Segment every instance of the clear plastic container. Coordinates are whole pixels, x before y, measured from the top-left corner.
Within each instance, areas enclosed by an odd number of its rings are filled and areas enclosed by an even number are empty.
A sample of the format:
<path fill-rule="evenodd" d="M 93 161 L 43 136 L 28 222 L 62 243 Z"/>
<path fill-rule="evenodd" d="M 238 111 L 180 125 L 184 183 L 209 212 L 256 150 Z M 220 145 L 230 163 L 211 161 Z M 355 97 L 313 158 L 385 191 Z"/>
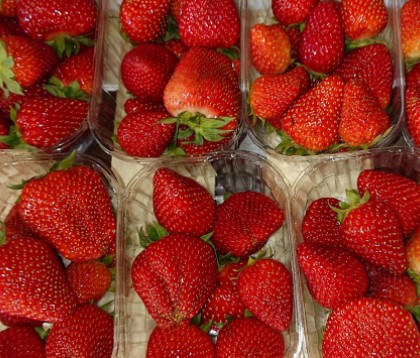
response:
<path fill-rule="evenodd" d="M 137 173 L 131 181 L 123 194 L 119 211 L 120 219 L 120 239 L 117 246 L 118 256 L 117 285 L 115 308 L 115 322 L 118 332 L 118 348 L 113 357 L 145 357 L 148 339 L 155 325 L 154 321 L 147 312 L 143 303 L 133 288 L 130 271 L 131 266 L 135 258 L 142 250 L 139 243 L 137 230 L 156 220 L 153 212 L 152 201 L 153 186 L 152 181 L 155 170 L 160 167 L 169 167 L 181 174 L 193 178 L 210 191 L 217 202 L 223 201 L 223 195 L 228 192 L 232 193 L 248 190 L 264 193 L 276 201 L 281 209 L 286 210 L 288 201 L 288 188 L 280 174 L 264 159 L 257 155 L 241 151 L 226 151 L 202 157 L 173 159 L 156 162 Z M 266 245 L 272 248 L 274 252 L 274 258 L 285 264 L 292 274 L 294 283 L 294 312 L 290 328 L 284 332 L 286 352 L 284 357 L 299 357 L 303 344 L 303 334 L 301 322 L 301 295 L 299 283 L 299 277 L 295 260 L 295 251 L 294 242 L 290 240 L 291 221 L 288 215 L 282 227 L 271 237 Z"/>
<path fill-rule="evenodd" d="M 293 228 L 293 235 L 296 246 L 303 241 L 301 230 L 302 221 L 305 213 L 311 202 L 322 197 L 334 197 L 338 199 L 345 199 L 345 189 L 357 189 L 357 178 L 360 172 L 366 169 L 378 169 L 403 175 L 420 183 L 420 151 L 408 148 L 386 148 L 384 149 L 373 149 L 365 151 L 339 159 L 326 161 L 309 168 L 302 173 L 292 191 L 289 210 L 292 216 Z M 328 315 L 328 311 L 313 300 L 306 286 L 303 274 L 301 275 L 304 305 L 304 326 L 306 342 L 306 355 L 312 358 L 321 357 L 322 337 Z"/>

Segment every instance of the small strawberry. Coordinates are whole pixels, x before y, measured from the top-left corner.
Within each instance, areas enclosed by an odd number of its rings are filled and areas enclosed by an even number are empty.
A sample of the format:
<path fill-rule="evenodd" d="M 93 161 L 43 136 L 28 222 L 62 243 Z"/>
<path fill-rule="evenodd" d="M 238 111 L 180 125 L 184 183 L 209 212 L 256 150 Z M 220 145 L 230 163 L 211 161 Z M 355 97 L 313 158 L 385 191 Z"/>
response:
<path fill-rule="evenodd" d="M 221 204 L 217 206 L 215 219 L 213 226 L 213 233 L 211 240 L 218 252 L 224 255 L 230 253 L 234 256 L 241 257 L 246 257 L 256 252 L 263 247 L 273 233 L 275 232 L 282 226 L 285 216 L 283 211 L 274 200 L 261 193 L 249 191 L 244 191 L 233 194 Z"/>
<path fill-rule="evenodd" d="M 237 280 L 239 277 L 241 270 L 246 267 L 249 258 L 243 258 L 236 262 L 232 262 L 222 266 L 219 272 L 217 284 L 220 286 L 232 286 L 236 288 L 237 284 Z"/>
<path fill-rule="evenodd" d="M 276 358 L 284 356 L 285 346 L 283 335 L 279 332 L 273 329 L 257 319 L 253 317 L 250 318 L 236 319 L 226 324 L 219 333 L 216 345 L 217 358 L 248 357 L 257 357 Z"/>
<path fill-rule="evenodd" d="M 145 102 L 161 103 L 164 89 L 174 70 L 178 62 L 176 55 L 162 45 L 156 44 L 145 43 L 138 45 L 132 50 L 125 54 L 121 64 L 121 78 L 127 89 L 139 99 Z"/>
<path fill-rule="evenodd" d="M 287 34 L 280 24 L 266 25 L 261 23 L 257 23 L 251 28 L 250 37 L 251 55 L 252 63 L 257 71 L 264 75 L 271 74 L 277 74 L 285 72 L 291 62 L 291 46 L 289 38 Z"/>
<path fill-rule="evenodd" d="M 132 266 L 131 273 L 134 288 L 142 300 L 148 311 L 159 327 L 165 328 L 188 322 L 199 312 L 216 285 L 217 273 L 217 265 L 215 253 L 210 245 L 197 237 L 177 234 L 171 234 L 151 244 L 137 256 Z"/>
<path fill-rule="evenodd" d="M 420 0 L 407 0 L 402 6 L 400 15 L 401 21 L 401 41 L 403 56 L 406 61 L 411 60 L 415 60 L 420 58 Z"/>
<path fill-rule="evenodd" d="M 0 15 L 6 17 L 16 17 L 17 15 L 17 4 L 18 0 L 2 0 L 0 4 Z"/>
<path fill-rule="evenodd" d="M 156 103 L 145 102 L 140 100 L 136 98 L 128 98 L 124 103 L 124 111 L 128 114 L 139 111 L 150 111 L 154 112 L 156 111 L 160 112 L 161 111 L 166 111 L 165 107 L 164 107 L 163 103 Z"/>
<path fill-rule="evenodd" d="M 299 46 L 299 61 L 312 71 L 320 73 L 330 73 L 337 68 L 344 56 L 345 44 L 345 38 L 340 16 L 338 9 L 333 1 L 319 1 L 310 12 L 304 29 L 301 36 Z"/>
<path fill-rule="evenodd" d="M 305 21 L 310 11 L 319 0 L 273 0 L 272 5 L 272 10 L 275 16 L 279 21 L 282 25 L 288 26 L 293 24 L 297 24 L 301 23 Z"/>
<path fill-rule="evenodd" d="M 408 241 L 406 247 L 405 247 L 408 266 L 408 267 L 411 271 L 413 273 L 420 276 L 420 226 L 418 226 L 418 227 L 415 231 L 412 238 Z"/>
<path fill-rule="evenodd" d="M 408 73 L 406 77 L 406 94 L 405 98 L 406 112 L 406 118 L 407 128 L 411 138 L 415 146 L 420 148 L 420 64 L 416 64 Z"/>
<path fill-rule="evenodd" d="M 187 234 L 198 236 L 204 235 L 210 231 L 214 218 L 216 207 L 215 203 L 211 195 L 206 189 L 193 179 L 181 175 L 169 168 L 160 168 L 156 170 L 153 179 L 153 207 L 154 213 L 159 223 L 166 228 L 169 232 Z"/>
<path fill-rule="evenodd" d="M 78 306 L 72 314 L 62 321 L 54 324 L 47 338 L 46 345 L 46 357 L 63 357 L 65 356 L 98 358 L 111 357 L 113 348 L 113 332 L 114 322 L 112 316 L 101 309 L 91 304 Z"/>
<path fill-rule="evenodd" d="M 18 327 L 9 328 L 0 332 L 0 357 L 21 358 L 45 358 L 45 344 L 36 331 L 32 327 L 22 326 Z"/>
<path fill-rule="evenodd" d="M 397 357 L 414 358 L 418 357 L 420 350 L 420 336 L 419 331 L 410 313 L 396 303 L 390 301 L 371 298 L 360 298 L 343 305 L 332 311 L 328 319 L 322 345 L 322 354 L 324 358 L 340 358 L 373 356 L 384 357 Z"/>

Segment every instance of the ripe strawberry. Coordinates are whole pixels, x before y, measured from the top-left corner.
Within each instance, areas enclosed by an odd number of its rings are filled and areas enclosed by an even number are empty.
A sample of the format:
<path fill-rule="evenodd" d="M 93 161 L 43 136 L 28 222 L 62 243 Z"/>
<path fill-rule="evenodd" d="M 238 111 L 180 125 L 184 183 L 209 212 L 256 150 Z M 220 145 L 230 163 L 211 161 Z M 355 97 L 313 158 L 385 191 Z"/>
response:
<path fill-rule="evenodd" d="M 214 218 L 216 207 L 215 203 L 211 195 L 206 189 L 193 179 L 181 175 L 169 168 L 160 168 L 155 171 L 153 182 L 153 207 L 154 213 L 159 223 L 172 233 L 179 233 L 200 236 L 209 232 Z"/>
<path fill-rule="evenodd" d="M 284 357 L 285 343 L 282 334 L 255 318 L 250 318 L 236 319 L 226 324 L 219 333 L 216 345 L 217 358 L 248 357 L 265 357 L 269 358 Z"/>
<path fill-rule="evenodd" d="M 281 263 L 273 259 L 261 259 L 243 269 L 239 277 L 237 287 L 240 298 L 246 306 L 254 315 L 257 318 L 275 330 L 287 330 L 291 321 L 293 309 L 293 288 L 291 275 L 287 268 Z"/>
<path fill-rule="evenodd" d="M 408 265 L 408 267 L 414 274 L 419 275 L 420 275 L 420 226 L 418 226 L 414 233 L 412 238 L 408 241 L 406 247 L 405 246 L 406 253 L 406 257 Z"/>
<path fill-rule="evenodd" d="M 263 247 L 273 233 L 277 231 L 282 225 L 284 220 L 284 213 L 275 201 L 262 193 L 247 191 L 242 191 L 234 194 L 221 204 L 217 206 L 215 220 L 213 226 L 213 233 L 211 240 L 218 252 L 224 255 L 230 253 L 234 256 L 241 257 L 246 257 L 256 252 Z"/>
<path fill-rule="evenodd" d="M 218 276 L 218 280 L 217 282 L 219 286 L 232 286 L 236 288 L 239 276 L 242 269 L 246 267 L 249 258 L 244 258 L 236 262 L 229 263 L 221 267 Z"/>
<path fill-rule="evenodd" d="M 349 302 L 333 310 L 327 321 L 322 347 L 323 358 L 338 358 L 375 356 L 382 357 L 395 357 L 416 358 L 420 350 L 420 335 L 415 323 L 409 312 L 394 302 L 372 298 L 361 298 Z"/>
<path fill-rule="evenodd" d="M 54 324 L 47 339 L 46 346 L 46 357 L 62 357 L 66 356 L 100 358 L 111 356 L 113 348 L 113 330 L 114 322 L 112 316 L 101 309 L 91 304 L 78 306 L 72 314 L 62 321 Z"/>
<path fill-rule="evenodd" d="M 407 128 L 411 138 L 415 146 L 420 148 L 420 64 L 416 64 L 406 76 L 406 94 L 405 98 L 406 112 L 406 118 Z"/>
<path fill-rule="evenodd" d="M 402 49 L 403 55 L 405 60 L 415 60 L 420 58 L 420 0 L 407 0 L 402 6 L 400 15 L 401 19 L 401 39 Z"/>
<path fill-rule="evenodd" d="M 21 217 L 19 213 L 19 205 L 17 202 L 11 209 L 8 213 L 4 221 L 6 228 L 6 237 L 8 240 L 19 237 L 34 237 L 34 233 L 30 230 Z"/>
<path fill-rule="evenodd" d="M 313 6 L 317 3 L 318 0 L 273 0 L 272 4 L 272 8 L 274 15 L 279 21 L 282 25 L 288 26 L 294 24 L 298 24 L 304 22 Z"/>
<path fill-rule="evenodd" d="M 139 111 L 150 111 L 154 112 L 167 111 L 162 103 L 156 103 L 158 104 L 148 102 L 144 102 L 136 98 L 128 98 L 124 103 L 124 111 L 128 114 Z"/>
<path fill-rule="evenodd" d="M 22 191 L 19 203 L 19 213 L 29 228 L 39 236 L 49 241 L 63 256 L 72 261 L 79 262 L 97 259 L 106 253 L 109 245 L 115 240 L 116 230 L 116 222 L 108 192 L 99 174 L 91 168 L 84 166 L 72 166 L 68 168 L 60 168 L 47 174 L 43 177 L 33 179 L 26 183 Z"/>
<path fill-rule="evenodd" d="M 68 283 L 61 263 L 52 248 L 44 241 L 25 238 L 18 238 L 9 241 L 6 245 L 0 246 L 0 251 L 2 259 L 0 263 L 0 312 L 27 318 L 50 322 L 57 322 L 70 314 L 77 304 L 76 297 Z"/>
<path fill-rule="evenodd" d="M 167 328 L 155 327 L 149 339 L 147 349 L 146 358 L 158 358 L 176 356 L 180 358 L 185 358 L 189 357 L 194 358 L 200 358 L 204 357 L 209 358 L 216 358 L 215 347 L 210 337 L 196 326 L 189 324 Z"/>
<path fill-rule="evenodd" d="M 387 172 L 380 170 L 365 170 L 358 175 L 357 186 L 360 193 L 369 192 L 370 196 L 384 202 L 394 210 L 401 224 L 404 234 L 408 237 L 419 224 L 420 220 L 420 185 L 411 179 L 398 174 Z"/>
<path fill-rule="evenodd" d="M 107 291 L 111 283 L 112 279 L 111 273 L 103 263 L 98 261 L 86 261 L 88 262 L 75 263 L 71 263 L 65 270 L 67 278 L 69 281 L 70 285 L 75 293 L 79 304 L 87 303 L 93 301 L 98 301 Z"/>
<path fill-rule="evenodd" d="M 238 12 L 234 0 L 197 0 L 195 1 L 185 1 L 182 5 L 182 11 L 179 12 L 179 19 L 178 23 L 180 39 L 189 47 L 201 47 L 218 48 L 216 47 L 228 48 L 233 46 L 238 42 L 240 33 L 240 22 Z"/>
<path fill-rule="evenodd" d="M 373 44 L 358 48 L 348 53 L 344 58 L 342 62 L 335 72 L 346 81 L 353 79 L 358 79 L 364 81 L 367 88 L 375 94 L 383 108 L 387 107 L 390 101 L 392 88 L 393 74 L 392 60 L 388 48 L 382 44 Z"/>
<path fill-rule="evenodd" d="M 375 95 L 366 87 L 365 83 L 360 80 L 349 80 L 345 85 L 344 90 L 343 103 L 339 127 L 339 133 L 342 140 L 350 146 L 361 146 L 368 147 L 372 145 L 377 141 L 379 136 L 383 135 L 390 126 L 390 118 L 382 107 Z"/>
<path fill-rule="evenodd" d="M 127 89 L 142 101 L 146 102 L 159 103 L 162 101 L 163 91 L 175 68 L 178 62 L 176 55 L 162 45 L 145 43 L 146 44 L 140 44 L 126 54 L 123 59 L 121 65 L 121 78 Z"/>
<path fill-rule="evenodd" d="M 344 57 L 345 43 L 345 38 L 340 16 L 339 12 L 333 1 L 319 1 L 310 12 L 304 29 L 302 33 L 299 45 L 299 58 L 302 64 L 312 71 L 320 73 L 329 73 L 336 69 Z"/>
<path fill-rule="evenodd" d="M 251 29 L 250 37 L 251 55 L 252 63 L 257 71 L 264 75 L 282 73 L 287 69 L 291 62 L 291 46 L 289 38 L 287 34 L 280 24 L 266 25 L 261 23 L 257 23 Z"/>
<path fill-rule="evenodd" d="M 0 332 L 0 357 L 26 358 L 28 357 L 35 358 L 45 358 L 45 344 L 36 331 L 32 327 L 22 326 L 18 327 L 9 328 Z"/>
<path fill-rule="evenodd" d="M 20 36 L 5 36 L 0 39 L 0 59 L 4 67 L 1 71 L 2 76 L 1 87 L 6 93 L 10 92 L 18 94 L 23 94 L 21 87 L 27 88 L 32 86 L 41 81 L 46 74 L 57 64 L 58 60 L 57 56 L 51 48 L 43 42 Z"/>
<path fill-rule="evenodd" d="M 131 271 L 133 286 L 145 305 L 149 313 L 160 327 L 165 328 L 178 325 L 182 322 L 189 322 L 199 311 L 216 285 L 217 273 L 217 265 L 215 253 L 211 246 L 197 237 L 177 234 L 171 234 L 151 244 L 135 258 Z"/>
<path fill-rule="evenodd" d="M 298 263 L 304 274 L 309 291 L 314 299 L 321 305 L 329 309 L 333 309 L 346 302 L 365 295 L 368 289 L 368 277 L 365 267 L 354 254 L 346 249 L 327 245 L 316 242 L 307 242 L 299 245 L 297 249 L 297 257 Z"/>
<path fill-rule="evenodd" d="M 120 11 L 119 20 L 121 25 L 121 29 L 129 38 L 133 43 L 147 42 L 156 40 L 163 36 L 166 30 L 167 18 L 169 14 L 171 0 L 123 0 L 120 6 Z"/>
<path fill-rule="evenodd" d="M 292 138 L 297 144 L 307 149 L 314 151 L 323 151 L 339 141 L 338 129 L 339 127 L 339 120 L 342 106 L 344 87 L 344 82 L 339 76 L 333 75 L 326 78 L 318 85 L 308 91 L 296 100 L 294 104 L 287 110 L 283 118 L 283 128 L 286 134 Z"/>
<path fill-rule="evenodd" d="M 373 38 L 383 31 L 388 22 L 388 15 L 384 0 L 370 0 L 366 1 L 362 0 L 343 0 L 340 4 L 340 12 L 343 24 L 345 34 L 349 39 L 354 40 Z"/>
<path fill-rule="evenodd" d="M 291 56 L 292 60 L 296 60 L 298 59 L 299 49 L 300 40 L 301 36 L 301 32 L 296 28 L 294 27 L 290 27 L 285 29 L 286 32 L 289 38 L 289 39 L 291 46 Z"/>
<path fill-rule="evenodd" d="M 173 39 L 169 41 L 168 40 L 165 44 L 165 47 L 171 51 L 173 53 L 179 58 L 181 58 L 189 49 L 190 48 L 181 41 L 182 40 Z"/>
<path fill-rule="evenodd" d="M 283 114 L 287 109 L 309 86 L 309 77 L 306 71 L 303 67 L 299 66 L 283 74 L 262 76 L 256 79 L 252 84 L 250 92 L 250 102 L 252 113 L 262 119 L 268 121 L 275 129 L 282 129 L 281 121 Z"/>
<path fill-rule="evenodd" d="M 0 15 L 6 17 L 16 17 L 17 15 L 17 4 L 18 0 L 2 0 L 0 6 Z"/>

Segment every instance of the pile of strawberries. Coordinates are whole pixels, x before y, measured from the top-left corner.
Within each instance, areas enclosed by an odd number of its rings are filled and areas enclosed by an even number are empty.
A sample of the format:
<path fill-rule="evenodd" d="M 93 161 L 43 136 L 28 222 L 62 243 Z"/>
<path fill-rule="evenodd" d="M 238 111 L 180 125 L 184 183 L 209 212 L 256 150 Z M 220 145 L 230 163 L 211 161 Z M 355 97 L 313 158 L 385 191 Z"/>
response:
<path fill-rule="evenodd" d="M 420 184 L 406 177 L 391 172 L 369 169 L 361 172 L 357 179 L 357 190 L 347 190 L 345 202 L 332 197 L 323 197 L 310 203 L 303 218 L 301 230 L 304 241 L 297 247 L 297 260 L 306 280 L 307 286 L 314 300 L 330 311 L 322 342 L 322 353 L 324 358 L 365 357 L 371 355 L 397 357 L 418 357 L 420 350 L 420 317 L 419 313 L 420 297 L 419 293 L 420 277 Z"/>
<path fill-rule="evenodd" d="M 157 222 L 149 225 L 145 231 L 140 231 L 140 242 L 145 249 L 136 257 L 131 268 L 132 284 L 156 324 L 148 342 L 147 357 L 169 357 L 176 352 L 179 357 L 283 357 L 287 346 L 282 332 L 289 329 L 293 313 L 293 289 L 292 276 L 287 267 L 275 259 L 257 254 L 273 234 L 282 227 L 285 213 L 276 202 L 264 194 L 247 190 L 227 195 L 222 203 L 216 204 L 210 193 L 194 179 L 184 176 L 169 168 L 163 167 L 155 170 L 153 177 L 153 209 Z"/>
<path fill-rule="evenodd" d="M 13 188 L 21 191 L 18 199 L 1 224 L 0 269 L 0 322 L 8 327 L 0 332 L 0 357 L 94 357 L 103 358 L 111 356 L 113 348 L 114 321 L 106 306 L 100 308 L 97 303 L 112 287 L 116 238 L 116 221 L 107 187 L 98 172 L 86 165 L 75 165 L 72 155 L 56 165 L 47 173 L 31 178 Z"/>
<path fill-rule="evenodd" d="M 300 1 L 272 0 L 272 11 L 277 21 L 270 24 L 260 23 L 253 24 L 250 30 L 250 53 L 253 66 L 260 76 L 251 85 L 249 93 L 251 114 L 254 119 L 252 124 L 265 127 L 265 136 L 271 133 L 277 133 L 277 151 L 286 154 L 313 154 L 351 150 L 371 147 L 387 137 L 393 130 L 394 119 L 390 116 L 392 105 L 393 63 L 388 44 L 384 43 L 382 35 L 388 24 L 388 11 L 383 0 L 344 0 L 340 2 L 311 0 Z"/>
<path fill-rule="evenodd" d="M 69 2 L 64 0 L 48 0 L 41 3 L 33 0 L 5 0 L 1 2 L 0 15 L 0 86 L 2 90 L 0 94 L 0 148 L 37 148 L 47 151 L 62 150 L 67 148 L 76 141 L 87 127 L 86 119 L 89 107 L 88 101 L 92 93 L 94 61 L 94 45 L 97 22 L 97 6 L 95 0 L 78 0 Z"/>

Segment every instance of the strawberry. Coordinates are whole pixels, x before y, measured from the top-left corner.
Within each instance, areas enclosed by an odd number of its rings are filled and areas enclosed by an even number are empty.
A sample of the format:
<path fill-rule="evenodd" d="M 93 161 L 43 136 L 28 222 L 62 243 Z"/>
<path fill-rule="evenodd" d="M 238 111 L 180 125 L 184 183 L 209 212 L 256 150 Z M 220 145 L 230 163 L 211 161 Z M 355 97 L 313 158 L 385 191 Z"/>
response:
<path fill-rule="evenodd" d="M 388 22 L 388 15 L 384 0 L 343 0 L 340 4 L 340 12 L 343 22 L 343 26 L 346 37 L 352 40 L 357 40 L 373 38 L 383 31 Z"/>
<path fill-rule="evenodd" d="M 2 0 L 0 6 L 0 14 L 1 16 L 10 17 L 16 17 L 17 15 L 17 4 L 18 0 Z"/>
<path fill-rule="evenodd" d="M 291 46 L 289 38 L 287 34 L 280 24 L 265 25 L 261 23 L 257 23 L 251 29 L 250 35 L 251 57 L 252 63 L 257 71 L 263 75 L 283 73 L 291 63 Z"/>
<path fill-rule="evenodd" d="M 166 111 L 165 107 L 164 107 L 163 103 L 156 103 L 144 102 L 136 98 L 128 98 L 124 103 L 124 111 L 128 114 L 139 111 L 145 111 L 149 112 L 150 111 L 155 112 Z"/>
<path fill-rule="evenodd" d="M 309 13 L 312 8 L 316 4 L 318 0 L 273 0 L 272 5 L 272 10 L 275 16 L 279 21 L 282 25 L 288 26 L 293 24 L 297 24 L 301 23 L 305 21 Z"/>
<path fill-rule="evenodd" d="M 126 54 L 123 59 L 121 65 L 121 78 L 127 89 L 142 101 L 147 102 L 158 103 L 162 101 L 163 91 L 175 68 L 178 62 L 176 55 L 162 45 L 158 44 L 150 44 L 140 44 Z"/>
<path fill-rule="evenodd" d="M 299 45 L 299 59 L 309 70 L 320 73 L 329 73 L 336 69 L 344 57 L 345 43 L 345 38 L 338 9 L 333 1 L 319 1 L 310 12 L 304 29 L 302 33 Z"/>
<path fill-rule="evenodd" d="M 180 40 L 176 39 L 172 39 L 172 40 L 165 42 L 165 47 L 171 51 L 173 53 L 179 58 L 181 58 L 189 49 L 190 48 L 186 45 Z"/>
<path fill-rule="evenodd" d="M 298 59 L 299 47 L 301 35 L 301 33 L 297 28 L 293 27 L 290 27 L 285 29 L 286 32 L 289 38 L 289 39 L 291 46 L 291 57 L 293 61 Z"/>
<path fill-rule="evenodd" d="M 32 327 L 23 326 L 17 327 L 9 328 L 0 332 L 0 357 L 26 358 L 28 357 L 35 358 L 45 358 L 45 344 L 36 331 Z"/>
<path fill-rule="evenodd" d="M 407 88 L 411 87 L 420 86 L 420 64 L 414 64 L 410 70 L 406 75 L 406 86 Z"/>
<path fill-rule="evenodd" d="M 0 263 L 0 312 L 36 320 L 51 322 L 58 322 L 71 313 L 77 304 L 75 295 L 68 284 L 62 265 L 52 248 L 44 241 L 25 238 L 18 238 L 9 241 L 6 245 L 0 246 L 0 251 L 2 259 Z"/>
<path fill-rule="evenodd" d="M 406 251 L 406 255 L 408 266 L 408 267 L 414 274 L 419 275 L 420 275 L 420 226 L 418 226 L 414 233 L 412 238 L 408 241 L 406 247 L 405 246 Z"/>
<path fill-rule="evenodd" d="M 215 347 L 210 337 L 196 326 L 189 324 L 187 324 L 164 329 L 159 327 L 155 327 L 148 341 L 146 358 L 158 358 L 175 356 L 181 358 L 185 358 L 189 357 L 194 358 L 200 358 L 204 357 L 209 358 L 216 358 Z"/>
<path fill-rule="evenodd" d="M 404 234 L 408 237 L 419 224 L 420 220 L 420 184 L 409 178 L 399 174 L 387 172 L 380 170 L 364 170 L 359 175 L 357 181 L 357 185 L 359 192 L 363 193 L 368 191 L 371 197 L 373 197 L 384 202 L 394 210 L 401 224 Z"/>
<path fill-rule="evenodd" d="M 373 92 L 378 99 L 382 108 L 386 108 L 390 102 L 393 78 L 393 69 L 392 60 L 388 48 L 382 44 L 373 44 L 358 48 L 348 53 L 344 58 L 342 62 L 335 72 L 346 81 L 353 79 L 358 79 L 364 81 L 368 89 Z"/>
<path fill-rule="evenodd" d="M 262 76 L 256 79 L 252 84 L 250 92 L 250 102 L 252 113 L 263 120 L 267 120 L 275 129 L 281 129 L 281 122 L 282 116 L 286 109 L 309 87 L 309 77 L 305 69 L 299 66 L 283 74 Z"/>
<path fill-rule="evenodd" d="M 156 40 L 163 36 L 166 30 L 167 20 L 170 10 L 170 6 L 171 0 L 122 0 L 120 7 L 120 11 L 119 20 L 121 25 L 121 29 L 133 43 L 147 42 Z"/>
<path fill-rule="evenodd" d="M 403 309 L 400 305 L 390 301 L 371 298 L 361 298 L 348 302 L 334 310 L 328 318 L 322 346 L 322 353 L 324 358 L 338 358 L 374 356 L 383 357 L 395 357 L 416 358 L 420 350 L 420 335 L 415 323 L 409 312 Z"/>
<path fill-rule="evenodd" d="M 411 60 L 415 60 L 420 58 L 420 0 L 407 0 L 402 6 L 400 15 L 401 19 L 401 41 L 403 56 L 406 61 Z"/>
<path fill-rule="evenodd" d="M 211 246 L 197 237 L 177 234 L 171 234 L 151 244 L 135 258 L 131 271 L 133 286 L 145 305 L 148 311 L 159 327 L 166 328 L 190 321 L 199 311 L 216 285 L 217 273 L 217 265 L 215 253 Z"/>
<path fill-rule="evenodd" d="M 408 73 L 406 77 L 406 94 L 405 98 L 406 112 L 406 118 L 407 128 L 411 138 L 414 143 L 415 147 L 420 147 L 420 64 L 416 64 Z"/>
<path fill-rule="evenodd" d="M 222 266 L 219 272 L 217 284 L 220 286 L 233 286 L 235 289 L 237 285 L 237 280 L 239 277 L 241 270 L 246 267 L 249 258 L 243 258 L 236 262 L 232 262 Z"/>
<path fill-rule="evenodd" d="M 4 221 L 6 228 L 6 239 L 12 239 L 18 237 L 34 237 L 34 233 L 29 229 L 21 217 L 19 213 L 19 205 L 17 202 L 11 209 L 8 213 Z"/>
<path fill-rule="evenodd" d="M 344 142 L 351 146 L 356 146 L 369 147 L 379 140 L 380 136 L 382 136 L 390 126 L 390 118 L 382 107 L 375 95 L 366 87 L 365 83 L 360 80 L 349 80 L 345 85 L 344 90 L 343 103 L 339 127 L 339 135 Z"/>
<path fill-rule="evenodd" d="M 240 298 L 245 305 L 253 314 L 257 318 L 275 330 L 287 330 L 290 325 L 293 309 L 293 290 L 291 274 L 283 264 L 273 259 L 260 259 L 255 262 L 241 271 L 238 281 L 237 287 Z"/>
<path fill-rule="evenodd" d="M 22 191 L 19 202 L 19 213 L 29 228 L 39 236 L 49 241 L 63 256 L 72 261 L 79 262 L 97 259 L 105 254 L 109 245 L 115 240 L 116 230 L 116 222 L 107 189 L 98 173 L 89 167 L 83 166 L 72 166 L 66 169 L 62 164 L 58 170 L 50 172 L 43 177 L 33 179 L 26 183 Z"/>
<path fill-rule="evenodd" d="M 197 0 L 195 1 L 185 1 L 182 5 L 182 11 L 179 12 L 179 18 L 178 22 L 180 39 L 189 47 L 201 47 L 218 48 L 216 47 L 228 48 L 233 46 L 238 42 L 240 34 L 240 20 L 234 0 Z"/>
<path fill-rule="evenodd" d="M 181 175 L 169 168 L 160 168 L 156 170 L 153 179 L 153 207 L 154 213 L 159 223 L 166 228 L 169 232 L 187 234 L 198 236 L 204 235 L 210 231 L 214 218 L 216 207 L 214 200 L 208 191 L 192 178 L 186 177 Z"/>
<path fill-rule="evenodd" d="M 87 303 L 93 301 L 98 301 L 107 291 L 111 283 L 112 278 L 111 273 L 103 263 L 98 261 L 86 261 L 88 262 L 75 263 L 71 263 L 65 270 L 67 278 L 71 286 L 77 297 L 79 304 Z"/>
<path fill-rule="evenodd" d="M 27 88 L 32 86 L 41 81 L 46 74 L 51 71 L 58 61 L 57 57 L 53 50 L 47 45 L 40 41 L 20 36 L 5 36 L 0 39 L 0 61 L 3 63 L 1 73 L 2 74 L 1 87 L 6 94 L 10 92 L 23 95 L 22 87 Z"/>
<path fill-rule="evenodd" d="M 241 257 L 246 257 L 256 252 L 263 247 L 273 233 L 277 231 L 282 225 L 284 220 L 284 213 L 275 201 L 262 193 L 247 191 L 235 193 L 217 207 L 211 240 L 218 252 L 224 255 L 230 253 L 234 256 Z"/>
<path fill-rule="evenodd" d="M 339 127 L 339 121 L 342 105 L 344 89 L 344 82 L 339 76 L 333 75 L 326 78 L 316 86 L 312 88 L 296 100 L 286 112 L 283 118 L 283 128 L 285 133 L 297 144 L 307 149 L 314 151 L 323 151 L 339 141 L 338 129 Z"/>
<path fill-rule="evenodd" d="M 72 314 L 62 321 L 54 324 L 47 338 L 46 345 L 46 357 L 62 357 L 66 356 L 100 358 L 111 356 L 113 348 L 113 330 L 114 324 L 112 316 L 101 309 L 91 304 L 78 306 Z"/>
<path fill-rule="evenodd" d="M 343 248 L 331 246 L 316 242 L 306 242 L 299 245 L 297 249 L 297 257 L 298 263 L 304 274 L 309 291 L 314 299 L 321 305 L 326 308 L 333 309 L 346 302 L 365 295 L 368 289 L 368 278 L 365 267 L 353 253 Z"/>
<path fill-rule="evenodd" d="M 250 318 L 236 319 L 226 324 L 219 333 L 216 345 L 217 358 L 248 357 L 260 357 L 275 358 L 284 356 L 285 346 L 284 338 L 281 333 L 273 329 L 257 319 L 253 317 Z"/>

